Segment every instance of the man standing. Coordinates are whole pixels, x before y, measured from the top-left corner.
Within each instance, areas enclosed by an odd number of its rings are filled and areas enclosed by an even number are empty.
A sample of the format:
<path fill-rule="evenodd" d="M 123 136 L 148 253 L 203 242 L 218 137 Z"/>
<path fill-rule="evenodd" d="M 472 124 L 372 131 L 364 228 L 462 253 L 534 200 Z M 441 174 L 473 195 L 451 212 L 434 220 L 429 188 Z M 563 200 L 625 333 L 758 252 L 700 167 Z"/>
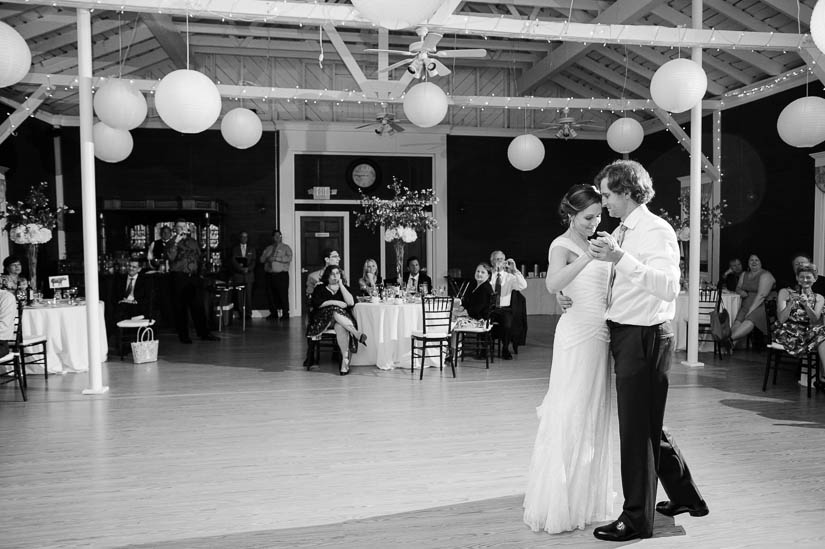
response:
<path fill-rule="evenodd" d="M 259 261 L 264 264 L 265 275 L 267 282 L 266 287 L 270 310 L 269 320 L 276 320 L 278 316 L 278 310 L 282 310 L 282 320 L 289 320 L 289 301 L 288 297 L 289 281 L 289 269 L 293 256 L 291 248 L 282 242 L 282 233 L 276 228 L 272 233 L 273 243 L 265 249 Z"/>
<path fill-rule="evenodd" d="M 496 250 L 489 256 L 494 272 L 489 284 L 493 285 L 495 302 L 490 317 L 491 321 L 497 323 L 501 334 L 502 344 L 502 359 L 507 360 L 513 360 L 509 348 L 512 337 L 513 317 L 513 312 L 511 304 L 513 291 L 527 289 L 527 283 L 520 271 L 516 267 L 515 259 L 505 259 L 504 251 Z M 518 355 L 518 344 L 513 342 L 513 353 Z"/>
<path fill-rule="evenodd" d="M 708 508 L 693 481 L 686 463 L 670 435 L 662 427 L 668 388 L 668 374 L 673 343 L 673 333 L 670 323 L 675 313 L 675 301 L 679 292 L 679 252 L 675 232 L 667 222 L 649 211 L 646 205 L 654 195 L 651 178 L 639 162 L 619 160 L 605 167 L 596 178 L 609 215 L 623 221 L 612 235 L 599 231 L 600 238 L 591 241 L 590 252 L 596 259 L 613 263 L 607 297 L 606 317 L 611 336 L 611 352 L 614 358 L 620 435 L 621 474 L 625 502 L 622 513 L 616 521 L 595 529 L 594 534 L 600 540 L 623 541 L 652 536 L 657 475 L 670 499 L 655 505 L 656 510 L 668 517 L 687 512 L 694 516 L 707 515 Z"/>
<path fill-rule="evenodd" d="M 202 340 L 215 341 L 220 339 L 209 332 L 201 293 L 202 289 L 199 278 L 200 251 L 197 241 L 190 237 L 188 223 L 183 219 L 178 219 L 175 224 L 176 237 L 166 249 L 170 262 L 170 270 L 172 274 L 172 282 L 176 329 L 181 343 L 191 344 L 188 325 L 188 318 L 190 313 L 198 335 Z"/>
<path fill-rule="evenodd" d="M 415 256 L 411 256 L 407 261 L 407 272 L 404 276 L 403 285 L 409 292 L 416 293 L 428 293 L 432 292 L 432 279 L 425 273 L 421 272 L 419 259 Z M 421 285 L 426 285 L 427 288 L 426 292 L 422 292 Z"/>
<path fill-rule="evenodd" d="M 245 286 L 245 291 L 244 289 L 246 317 L 251 319 L 252 311 L 252 288 L 254 281 L 254 276 L 256 249 L 248 244 L 248 232 L 242 231 L 239 236 L 239 243 L 233 247 L 231 255 L 232 277 L 232 283 Z M 243 314 L 240 308 L 241 303 L 238 303 L 239 308 L 238 310 L 239 314 Z"/>
<path fill-rule="evenodd" d="M 147 254 L 147 259 L 151 268 L 157 270 L 165 268 L 166 261 L 168 260 L 168 255 L 166 251 L 167 246 L 169 246 L 172 239 L 172 232 L 171 228 L 167 226 L 163 226 L 160 231 L 160 238 L 152 242 L 149 247 Z"/>

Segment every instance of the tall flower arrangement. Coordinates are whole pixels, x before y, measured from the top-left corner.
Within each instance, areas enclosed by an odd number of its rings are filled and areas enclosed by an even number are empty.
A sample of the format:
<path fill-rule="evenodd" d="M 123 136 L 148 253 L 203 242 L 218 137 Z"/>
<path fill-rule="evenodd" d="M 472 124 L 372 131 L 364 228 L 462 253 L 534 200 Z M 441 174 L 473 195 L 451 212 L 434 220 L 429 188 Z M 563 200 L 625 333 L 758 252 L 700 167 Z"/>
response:
<path fill-rule="evenodd" d="M 0 212 L 0 217 L 7 219 L 7 228 L 10 238 L 14 243 L 26 246 L 30 280 L 32 288 L 37 288 L 37 266 L 38 246 L 52 240 L 52 230 L 57 226 L 58 216 L 63 213 L 74 213 L 67 206 L 63 205 L 52 207 L 46 194 L 48 183 L 44 181 L 31 187 L 24 201 L 6 204 L 6 212 Z"/>
<path fill-rule="evenodd" d="M 417 240 L 419 231 L 428 231 L 437 228 L 437 222 L 432 213 L 432 207 L 439 202 L 432 189 L 411 190 L 395 177 L 390 187 L 394 193 L 394 198 L 384 199 L 362 195 L 361 204 L 362 211 L 356 219 L 356 225 L 375 230 L 383 226 L 385 230 L 385 240 L 393 243 L 396 256 L 396 272 L 399 285 L 403 279 L 404 246 Z"/>

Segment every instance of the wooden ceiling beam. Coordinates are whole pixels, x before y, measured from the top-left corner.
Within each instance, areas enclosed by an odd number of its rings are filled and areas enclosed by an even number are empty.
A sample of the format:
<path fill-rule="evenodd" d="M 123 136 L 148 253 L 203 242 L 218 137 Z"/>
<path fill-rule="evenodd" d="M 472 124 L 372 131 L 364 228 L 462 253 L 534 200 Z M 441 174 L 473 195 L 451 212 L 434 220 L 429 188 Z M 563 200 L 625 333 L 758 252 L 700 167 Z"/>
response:
<path fill-rule="evenodd" d="M 637 55 L 646 59 L 652 63 L 658 68 L 672 59 L 650 48 L 636 48 L 632 51 Z M 708 82 L 708 92 L 712 95 L 720 95 L 726 92 L 725 88 L 709 79 Z"/>
<path fill-rule="evenodd" d="M 673 134 L 689 155 L 691 151 L 691 139 L 676 120 L 667 112 L 662 109 L 656 108 L 652 110 L 665 126 L 665 128 Z M 718 183 L 721 177 L 719 170 L 704 154 L 701 154 L 701 161 L 704 172 L 711 176 Z"/>
<path fill-rule="evenodd" d="M 577 65 L 582 68 L 593 73 L 607 81 L 617 85 L 620 97 L 622 88 L 640 98 L 650 98 L 650 93 L 649 88 L 642 85 L 629 78 L 625 79 L 623 73 L 613 71 L 593 60 L 586 57 L 579 60 Z"/>
<path fill-rule="evenodd" d="M 58 30 L 76 25 L 76 16 L 64 13 L 49 13 L 42 18 L 26 21 L 21 24 L 17 24 L 13 27 L 27 41 L 42 35 L 54 32 Z"/>
<path fill-rule="evenodd" d="M 635 44 L 649 46 L 671 46 L 712 48 L 773 50 L 786 51 L 813 44 L 809 36 L 790 33 L 763 33 L 748 31 L 730 31 L 711 29 L 674 28 L 650 25 L 579 23 L 552 21 L 528 21 L 506 17 L 486 17 L 464 14 L 454 14 L 432 29 L 439 32 L 503 37 L 537 41 L 560 40 L 570 42 Z M 66 7 L 135 12 L 151 11 L 184 16 L 188 13 L 193 17 L 216 19 L 224 18 L 265 23 L 276 21 L 281 24 L 299 24 L 320 25 L 327 22 L 352 28 L 372 28 L 374 24 L 364 20 L 350 4 L 321 4 L 292 1 L 262 2 L 255 0 L 214 0 L 201 4 L 190 4 L 175 0 L 57 0 L 51 3 Z M 45 4 L 48 0 L 5 0 L 14 4 Z M 657 0 L 634 0 L 646 5 Z M 607 9 L 626 0 L 620 0 Z"/>
<path fill-rule="evenodd" d="M 10 115 L 0 125 L 0 145 L 27 120 L 38 108 L 43 102 L 50 91 L 48 85 L 43 84 L 33 93 Z"/>
<path fill-rule="evenodd" d="M 29 44 L 33 58 L 38 56 L 42 56 L 54 50 L 69 47 L 75 47 L 77 42 L 77 31 L 75 26 L 57 35 L 38 41 L 30 41 Z M 130 23 L 130 21 L 118 21 L 114 19 L 94 19 L 92 22 L 92 36 L 116 30 L 122 26 Z"/>
<path fill-rule="evenodd" d="M 760 0 L 793 20 L 793 21 L 797 21 L 798 16 L 806 26 L 810 24 L 813 9 L 796 0 Z"/>
<path fill-rule="evenodd" d="M 119 52 L 122 45 L 119 35 L 115 35 L 94 44 L 92 48 L 93 66 L 96 69 L 107 64 L 107 57 Z M 40 63 L 36 70 L 48 73 L 58 73 L 77 66 L 77 59 L 76 50 L 72 50 L 69 54 L 49 58 Z M 134 35 L 134 42 L 129 50 L 129 56 L 137 55 L 157 46 L 153 43 L 149 44 L 143 43 L 153 37 L 151 32 L 146 26 L 140 25 Z"/>
<path fill-rule="evenodd" d="M 174 24 L 171 15 L 151 12 L 146 12 L 141 14 L 141 18 L 174 65 L 178 69 L 184 69 L 189 68 L 190 62 L 189 56 L 187 52 L 187 45 L 185 40 Z M 194 62 L 190 63 L 194 66 Z"/>
<path fill-rule="evenodd" d="M 776 32 L 778 30 L 765 23 L 761 20 L 754 17 L 725 0 L 703 0 L 705 5 L 724 16 L 740 24 L 749 30 L 763 32 Z"/>
<path fill-rule="evenodd" d="M 587 45 L 583 43 L 573 43 L 567 42 L 558 47 L 521 76 L 518 80 L 518 89 L 528 90 L 533 88 L 544 80 L 561 71 L 585 55 L 588 49 Z M 590 24 L 618 24 L 633 20 L 646 13 L 656 4 L 665 0 L 618 0 L 592 20 Z M 595 37 L 591 42 L 600 40 Z"/>
<path fill-rule="evenodd" d="M 513 6 L 548 8 L 552 8 L 568 10 L 571 4 L 569 0 L 469 0 L 466 4 L 495 4 Z M 577 0 L 574 4 L 574 9 L 579 10 L 595 11 L 598 12 L 607 8 L 610 4 L 609 2 L 593 0 Z"/>

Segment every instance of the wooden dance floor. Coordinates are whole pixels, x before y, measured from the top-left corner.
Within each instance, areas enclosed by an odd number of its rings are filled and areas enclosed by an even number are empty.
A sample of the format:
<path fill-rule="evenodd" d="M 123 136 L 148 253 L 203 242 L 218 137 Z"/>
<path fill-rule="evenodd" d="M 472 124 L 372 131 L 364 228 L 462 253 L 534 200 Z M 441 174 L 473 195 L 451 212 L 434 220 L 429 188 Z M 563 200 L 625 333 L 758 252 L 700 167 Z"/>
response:
<path fill-rule="evenodd" d="M 453 380 L 448 370 L 428 369 L 422 382 L 407 370 L 386 371 L 356 366 L 348 377 L 339 377 L 326 354 L 320 373 L 303 370 L 304 343 L 300 320 L 278 325 L 256 320 L 244 335 L 234 325 L 219 341 L 179 345 L 172 337 L 162 337 L 158 364 L 138 365 L 116 359 L 104 365 L 104 382 L 111 390 L 104 396 L 82 396 L 87 374 L 29 378 L 29 401 L 23 404 L 14 385 L 0 386 L 0 547 L 113 547 L 318 548 L 609 547 L 593 538 L 591 529 L 558 535 L 531 532 L 521 521 L 521 499 L 537 424 L 535 409 L 546 391 L 552 340 L 550 317 L 531 317 L 528 343 L 514 361 L 498 361 L 487 371 L 482 361 L 466 360 Z M 809 399 L 790 373 L 780 373 L 778 386 L 760 391 L 764 355 L 739 351 L 734 358 L 689 371 L 674 360 L 666 424 L 673 432 L 710 507 L 709 517 L 656 517 L 655 538 L 638 543 L 648 547 L 823 547 L 825 536 L 825 393 Z M 620 482 L 616 466 L 616 515 L 621 507 Z"/>

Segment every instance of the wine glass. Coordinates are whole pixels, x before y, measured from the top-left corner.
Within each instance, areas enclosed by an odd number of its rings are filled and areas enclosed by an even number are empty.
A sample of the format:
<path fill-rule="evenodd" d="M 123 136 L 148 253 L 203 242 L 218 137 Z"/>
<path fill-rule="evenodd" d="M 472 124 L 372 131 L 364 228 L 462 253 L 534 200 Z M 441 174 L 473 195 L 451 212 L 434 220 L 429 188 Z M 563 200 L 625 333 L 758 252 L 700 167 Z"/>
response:
<path fill-rule="evenodd" d="M 78 293 L 78 291 L 77 287 L 69 287 L 67 291 L 69 299 L 69 303 L 71 304 L 75 304 L 76 297 Z"/>

